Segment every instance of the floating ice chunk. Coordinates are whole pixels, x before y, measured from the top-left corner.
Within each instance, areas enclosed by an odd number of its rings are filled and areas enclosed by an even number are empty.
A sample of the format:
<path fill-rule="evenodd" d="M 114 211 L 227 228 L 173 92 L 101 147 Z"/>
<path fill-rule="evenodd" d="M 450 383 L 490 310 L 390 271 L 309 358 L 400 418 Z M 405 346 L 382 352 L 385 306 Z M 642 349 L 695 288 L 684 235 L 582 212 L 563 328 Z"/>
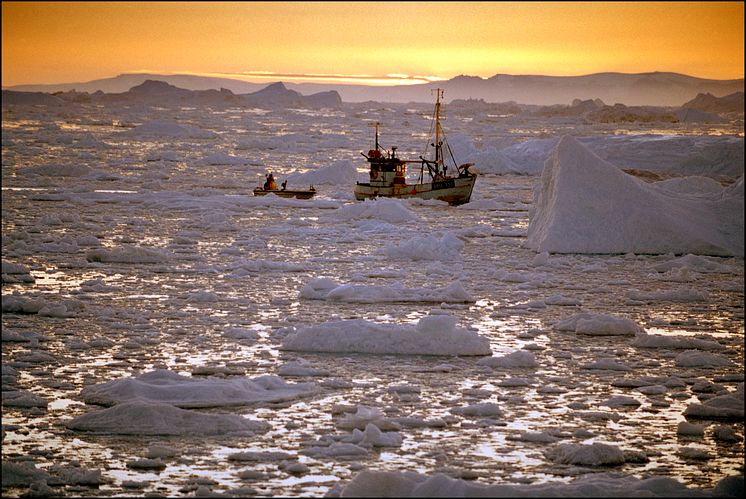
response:
<path fill-rule="evenodd" d="M 357 203 L 343 206 L 334 211 L 328 218 L 339 221 L 363 219 L 376 219 L 384 222 L 393 223 L 402 223 L 416 220 L 417 216 L 403 204 L 398 200 L 383 198 L 379 198 L 372 200 L 367 200 L 361 203 Z"/>
<path fill-rule="evenodd" d="M 338 282 L 329 278 L 314 278 L 303 286 L 301 289 L 299 297 L 306 299 L 321 300 L 325 299 L 329 292 L 339 286 Z"/>
<path fill-rule="evenodd" d="M 704 436 L 705 429 L 707 428 L 707 425 L 702 425 L 690 423 L 686 421 L 682 421 L 678 423 L 677 430 L 677 435 L 692 436 Z"/>
<path fill-rule="evenodd" d="M 236 259 L 227 267 L 234 270 L 240 269 L 245 271 L 258 273 L 275 272 L 302 272 L 308 270 L 308 266 L 303 264 L 278 261 L 241 259 Z"/>
<path fill-rule="evenodd" d="M 145 453 L 145 457 L 151 459 L 156 459 L 169 458 L 176 457 L 180 455 L 180 451 L 175 448 L 165 445 L 153 444 L 148 447 Z"/>
<path fill-rule="evenodd" d="M 681 353 L 675 358 L 675 362 L 678 367 L 687 367 L 712 368 L 732 365 L 732 361 L 723 355 L 692 350 Z"/>
<path fill-rule="evenodd" d="M 687 302 L 700 301 L 709 301 L 709 294 L 705 291 L 700 291 L 692 289 L 683 288 L 665 291 L 647 292 L 642 292 L 635 289 L 627 291 L 627 297 L 632 300 L 650 303 L 650 302 L 661 301 Z"/>
<path fill-rule="evenodd" d="M 736 391 L 728 394 L 721 395 L 707 399 L 703 404 L 693 404 L 688 406 L 684 413 L 685 417 L 692 418 L 715 419 L 734 419 L 743 420 L 744 416 L 744 386 L 742 382 Z"/>
<path fill-rule="evenodd" d="M 445 232 L 441 238 L 430 235 L 420 236 L 400 244 L 395 243 L 386 245 L 384 251 L 389 258 L 410 260 L 417 261 L 421 260 L 450 261 L 461 260 L 460 252 L 464 245 L 462 241 L 451 232 Z"/>
<path fill-rule="evenodd" d="M 503 417 L 503 412 L 497 404 L 490 402 L 474 404 L 462 407 L 452 408 L 450 411 L 451 413 L 469 417 Z"/>
<path fill-rule="evenodd" d="M 611 382 L 611 386 L 630 388 L 649 387 L 653 385 L 661 385 L 668 388 L 682 388 L 687 386 L 685 382 L 678 377 L 670 376 L 644 376 L 639 378 L 619 378 L 615 379 Z"/>
<path fill-rule="evenodd" d="M 686 269 L 694 272 L 705 273 L 732 273 L 734 269 L 731 267 L 722 263 L 722 258 L 709 257 L 690 254 L 662 263 L 654 265 L 654 269 L 659 272 L 667 272 L 676 269 Z"/>
<path fill-rule="evenodd" d="M 117 248 L 109 249 L 100 248 L 88 251 L 85 258 L 90 262 L 115 263 L 159 263 L 166 262 L 172 259 L 173 255 L 166 250 L 154 248 L 125 245 Z"/>
<path fill-rule="evenodd" d="M 352 443 L 342 443 L 336 442 L 327 447 L 312 447 L 300 451 L 301 454 L 317 457 L 352 458 L 369 455 L 369 451 L 365 448 Z"/>
<path fill-rule="evenodd" d="M 602 370 L 625 371 L 631 371 L 630 367 L 615 360 L 610 358 L 605 359 L 601 359 L 595 362 L 587 364 L 581 366 L 582 369 L 593 370 Z"/>
<path fill-rule="evenodd" d="M 193 303 L 212 303 L 221 301 L 223 299 L 215 293 L 210 291 L 201 290 L 191 293 L 186 296 L 186 301 Z"/>
<path fill-rule="evenodd" d="M 18 390 L 13 391 L 4 391 L 2 397 L 2 406 L 29 408 L 35 407 L 42 408 L 46 408 L 48 404 L 47 400 L 31 392 Z"/>
<path fill-rule="evenodd" d="M 380 354 L 443 355 L 491 355 L 489 341 L 472 331 L 456 326 L 457 318 L 449 315 L 430 315 L 421 318 L 416 326 L 387 324 L 376 324 L 361 319 L 328 322 L 320 325 L 301 328 L 296 332 L 287 336 L 283 341 L 281 349 L 295 351 L 336 352 L 350 352 Z"/>
<path fill-rule="evenodd" d="M 241 339 L 256 340 L 260 338 L 260 335 L 256 331 L 248 329 L 235 327 L 229 327 L 224 330 L 223 335 L 228 338 L 235 339 Z"/>
<path fill-rule="evenodd" d="M 622 396 L 614 396 L 600 403 L 599 405 L 606 406 L 611 408 L 616 407 L 630 406 L 639 407 L 642 403 L 640 401 L 632 397 Z"/>
<path fill-rule="evenodd" d="M 666 393 L 669 389 L 663 385 L 651 385 L 649 386 L 642 386 L 635 389 L 642 394 L 649 395 L 658 395 Z"/>
<path fill-rule="evenodd" d="M 213 132 L 201 129 L 195 126 L 189 125 L 179 125 L 175 123 L 160 121 L 151 121 L 117 134 L 118 135 L 134 138 L 141 138 L 148 139 L 154 137 L 189 138 L 198 139 L 212 139 L 217 138 L 220 136 Z"/>
<path fill-rule="evenodd" d="M 493 357 L 486 357 L 478 361 L 477 364 L 495 368 L 503 368 L 507 369 L 516 368 L 535 368 L 539 366 L 533 353 L 529 351 L 519 350 L 503 356 Z"/>
<path fill-rule="evenodd" d="M 583 303 L 579 299 L 571 297 L 567 297 L 563 295 L 559 294 L 555 294 L 548 297 L 544 299 L 544 303 L 548 305 L 563 306 L 579 306 Z"/>
<path fill-rule="evenodd" d="M 295 458 L 294 455 L 286 452 L 278 451 L 267 451 L 263 452 L 251 451 L 243 451 L 231 454 L 226 458 L 230 461 L 243 462 L 253 462 L 264 463 L 268 462 L 290 460 Z"/>
<path fill-rule="evenodd" d="M 731 443 L 734 442 L 740 442 L 741 438 L 736 432 L 733 427 L 725 425 L 716 425 L 713 431 L 713 438 L 718 441 Z"/>
<path fill-rule="evenodd" d="M 683 458 L 689 460 L 704 461 L 712 459 L 713 456 L 709 453 L 699 448 L 691 447 L 683 447 L 678 450 L 677 454 Z"/>
<path fill-rule="evenodd" d="M 170 150 L 162 150 L 158 151 L 152 151 L 147 154 L 145 158 L 146 161 L 151 162 L 159 161 L 178 162 L 183 161 L 183 158 L 178 152 Z"/>
<path fill-rule="evenodd" d="M 566 393 L 568 390 L 562 387 L 555 385 L 552 384 L 548 385 L 543 385 L 537 388 L 537 393 L 548 394 L 559 394 Z"/>
<path fill-rule="evenodd" d="M 530 380 L 526 378 L 520 377 L 511 377 L 498 382 L 497 385 L 503 387 L 525 387 L 533 385 Z"/>
<path fill-rule="evenodd" d="M 554 462 L 561 464 L 569 464 L 583 466 L 607 466 L 620 465 L 624 464 L 625 460 L 623 451 L 615 446 L 599 443 L 594 443 L 589 445 L 583 444 L 573 444 L 568 443 L 559 445 L 547 452 L 547 457 Z"/>
<path fill-rule="evenodd" d="M 101 246 L 101 242 L 96 236 L 90 235 L 84 235 L 76 238 L 76 243 L 80 246 L 98 247 Z"/>
<path fill-rule="evenodd" d="M 491 211 L 495 211 L 501 208 L 500 204 L 494 199 L 479 199 L 458 206 L 457 209 L 464 210 L 472 210 Z"/>
<path fill-rule="evenodd" d="M 204 157 L 195 163 L 198 165 L 203 165 L 207 166 L 216 165 L 246 165 L 250 163 L 250 160 L 245 159 L 221 152 L 218 152 L 211 154 Z"/>
<path fill-rule="evenodd" d="M 564 331 L 573 331 L 578 334 L 608 336 L 609 335 L 633 335 L 645 331 L 632 320 L 605 314 L 580 313 L 572 316 L 557 323 L 553 326 L 555 330 Z"/>
<path fill-rule="evenodd" d="M 298 361 L 300 362 L 289 362 L 279 367 L 277 373 L 280 376 L 298 376 L 321 377 L 331 376 L 329 371 L 312 367 L 306 363 Z"/>
<path fill-rule="evenodd" d="M 690 337 L 683 337 L 664 335 L 652 335 L 643 332 L 637 334 L 631 345 L 640 348 L 688 349 L 711 350 L 721 350 L 725 348 L 723 345 L 716 341 Z"/>
<path fill-rule="evenodd" d="M 520 441 L 538 443 L 553 443 L 558 442 L 559 438 L 550 434 L 547 432 L 522 432 L 518 435 L 509 435 L 505 438 L 508 440 Z"/>
<path fill-rule="evenodd" d="M 2 459 L 2 487 L 29 487 L 36 483 L 51 481 L 53 480 L 53 476 L 43 469 L 37 468 L 35 463 L 26 461 L 16 462 Z M 34 494 L 29 495 L 34 496 Z"/>
<path fill-rule="evenodd" d="M 83 388 L 80 395 L 88 403 L 103 405 L 111 405 L 131 401 L 156 401 L 182 407 L 212 407 L 241 405 L 264 402 L 278 402 L 297 399 L 317 393 L 320 389 L 314 383 L 302 383 L 294 384 L 288 383 L 278 376 L 270 375 L 261 376 L 253 379 L 242 377 L 223 379 L 197 379 L 180 375 L 172 371 L 160 369 L 145 373 L 138 377 L 115 380 Z"/>
<path fill-rule="evenodd" d="M 20 295 L 12 294 L 14 295 L 2 295 L 2 313 L 13 313 L 36 314 L 48 304 L 48 302 L 42 298 L 29 297 Z"/>
<path fill-rule="evenodd" d="M 383 432 L 373 423 L 368 423 L 363 432 L 358 429 L 353 429 L 352 442 L 358 445 L 365 447 L 369 446 L 376 447 L 400 447 L 402 443 L 402 436 L 397 432 Z"/>
<path fill-rule="evenodd" d="M 20 263 L 6 262 L 2 262 L 2 274 L 28 274 L 30 269 L 26 266 Z"/>
<path fill-rule="evenodd" d="M 139 459 L 131 460 L 126 463 L 126 467 L 131 469 L 152 470 L 161 470 L 166 468 L 168 466 L 159 458 L 145 458 L 143 459 Z"/>
<path fill-rule="evenodd" d="M 442 289 L 412 288 L 406 288 L 399 284 L 391 286 L 385 286 L 354 284 L 346 284 L 340 285 L 329 278 L 314 279 L 303 287 L 300 292 L 300 298 L 317 299 L 350 303 L 418 302 L 451 303 L 470 303 L 475 301 L 464 289 L 460 282 L 456 281 Z"/>
<path fill-rule="evenodd" d="M 532 262 L 531 262 L 533 266 L 545 266 L 549 265 L 549 253 L 545 251 L 545 252 L 538 253 L 534 258 L 533 256 Z"/>
<path fill-rule="evenodd" d="M 119 404 L 109 408 L 78 416 L 65 423 L 67 427 L 73 430 L 120 435 L 209 435 L 235 433 L 250 434 L 264 433 L 270 429 L 270 425 L 264 422 L 255 421 L 232 414 L 224 414 L 204 413 L 182 409 L 167 404 L 155 402 L 136 401 Z"/>
<path fill-rule="evenodd" d="M 90 173 L 91 169 L 85 165 L 79 164 L 46 164 L 32 167 L 24 170 L 24 173 L 42 176 L 48 176 L 55 177 L 59 176 L 64 177 L 81 177 Z"/>
<path fill-rule="evenodd" d="M 22 282 L 34 282 L 34 278 L 30 275 L 30 271 L 28 267 L 24 265 L 19 263 L 10 262 L 2 261 L 2 274 L 3 282 L 9 282 L 5 280 L 7 276 L 11 276 L 11 275 Z"/>
<path fill-rule="evenodd" d="M 365 406 L 358 406 L 355 414 L 347 414 L 337 423 L 337 427 L 341 429 L 353 430 L 354 429 L 362 430 L 372 423 L 380 430 L 399 430 L 400 426 L 396 423 L 385 416 L 383 412 L 379 409 Z"/>

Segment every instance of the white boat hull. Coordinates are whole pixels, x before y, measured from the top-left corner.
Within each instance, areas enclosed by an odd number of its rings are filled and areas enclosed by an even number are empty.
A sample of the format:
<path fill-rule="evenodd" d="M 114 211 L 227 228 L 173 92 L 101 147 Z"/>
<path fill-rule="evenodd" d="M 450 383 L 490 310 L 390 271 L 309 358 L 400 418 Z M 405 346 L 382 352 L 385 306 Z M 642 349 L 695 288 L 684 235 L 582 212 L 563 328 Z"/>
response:
<path fill-rule="evenodd" d="M 458 205 L 468 203 L 470 199 L 476 179 L 476 174 L 462 177 L 451 178 L 430 183 L 415 184 L 385 185 L 376 182 L 366 183 L 356 183 L 354 193 L 357 200 L 373 199 L 377 197 L 400 198 L 408 198 L 435 199 L 447 202 L 452 205 Z"/>

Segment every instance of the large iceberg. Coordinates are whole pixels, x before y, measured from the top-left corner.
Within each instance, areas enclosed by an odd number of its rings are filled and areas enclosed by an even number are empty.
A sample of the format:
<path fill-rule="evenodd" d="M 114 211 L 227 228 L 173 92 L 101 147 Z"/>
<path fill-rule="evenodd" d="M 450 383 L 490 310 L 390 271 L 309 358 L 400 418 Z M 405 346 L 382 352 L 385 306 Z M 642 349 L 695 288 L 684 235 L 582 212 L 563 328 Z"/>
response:
<path fill-rule="evenodd" d="M 530 220 L 526 246 L 540 252 L 567 253 L 646 253 L 650 254 L 685 253 L 725 256 L 744 256 L 744 203 L 743 176 L 733 185 L 708 195 L 672 191 L 643 181 L 627 174 L 600 158 L 572 137 L 564 136 L 546 162 L 540 179 L 534 189 L 534 204 L 530 212 Z"/>

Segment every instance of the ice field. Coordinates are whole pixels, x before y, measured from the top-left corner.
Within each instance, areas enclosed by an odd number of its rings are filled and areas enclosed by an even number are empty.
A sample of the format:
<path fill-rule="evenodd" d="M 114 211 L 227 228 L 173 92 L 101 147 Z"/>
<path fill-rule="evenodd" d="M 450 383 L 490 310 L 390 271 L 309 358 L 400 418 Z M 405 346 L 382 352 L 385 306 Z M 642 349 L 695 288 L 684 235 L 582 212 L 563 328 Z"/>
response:
<path fill-rule="evenodd" d="M 4 495 L 137 496 L 345 496 L 416 495 L 719 496 L 743 489 L 744 439 L 743 120 L 716 124 L 603 124 L 568 118 L 495 115 L 487 109 L 446 107 L 444 124 L 454 155 L 480 172 L 470 204 L 454 207 L 435 201 L 354 201 L 352 186 L 368 176 L 361 152 L 372 148 L 371 122 L 380 121 L 382 147 L 399 146 L 398 156 L 416 158 L 426 147 L 431 105 L 363 103 L 328 109 L 161 108 L 145 106 L 4 106 L 2 125 L 2 471 Z M 290 188 L 317 188 L 312 201 L 251 196 L 270 170 Z M 622 172 L 621 168 L 653 172 L 662 179 L 654 183 Z"/>

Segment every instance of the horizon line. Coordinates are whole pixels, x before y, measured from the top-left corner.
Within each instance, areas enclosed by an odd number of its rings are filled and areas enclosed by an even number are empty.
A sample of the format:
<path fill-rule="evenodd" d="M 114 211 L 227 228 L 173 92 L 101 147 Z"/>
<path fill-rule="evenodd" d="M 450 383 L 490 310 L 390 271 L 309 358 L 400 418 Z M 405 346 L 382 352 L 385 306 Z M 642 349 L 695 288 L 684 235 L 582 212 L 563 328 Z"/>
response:
<path fill-rule="evenodd" d="M 590 76 L 604 74 L 639 75 L 661 73 L 667 73 L 714 81 L 722 81 L 743 80 L 745 77 L 718 79 L 701 77 L 675 71 L 645 71 L 637 72 L 603 71 L 573 75 L 555 75 L 532 73 L 523 74 L 497 73 L 488 77 L 476 75 L 461 74 L 448 78 L 431 75 L 411 75 L 400 73 L 391 73 L 384 75 L 309 73 L 298 73 L 263 71 L 217 72 L 170 71 L 147 69 L 138 69 L 119 73 L 115 76 L 95 78 L 85 81 L 54 83 L 27 83 L 8 85 L 2 85 L 3 89 L 25 86 L 48 86 L 78 84 L 88 84 L 99 80 L 112 79 L 126 75 L 144 74 L 158 76 L 189 76 L 213 78 L 225 78 L 247 83 L 263 83 L 269 80 L 276 82 L 286 81 L 290 83 L 344 84 L 358 86 L 404 86 L 443 82 L 460 77 L 475 78 L 485 81 L 500 75 L 509 76 L 540 76 L 560 78 L 568 78 Z"/>

